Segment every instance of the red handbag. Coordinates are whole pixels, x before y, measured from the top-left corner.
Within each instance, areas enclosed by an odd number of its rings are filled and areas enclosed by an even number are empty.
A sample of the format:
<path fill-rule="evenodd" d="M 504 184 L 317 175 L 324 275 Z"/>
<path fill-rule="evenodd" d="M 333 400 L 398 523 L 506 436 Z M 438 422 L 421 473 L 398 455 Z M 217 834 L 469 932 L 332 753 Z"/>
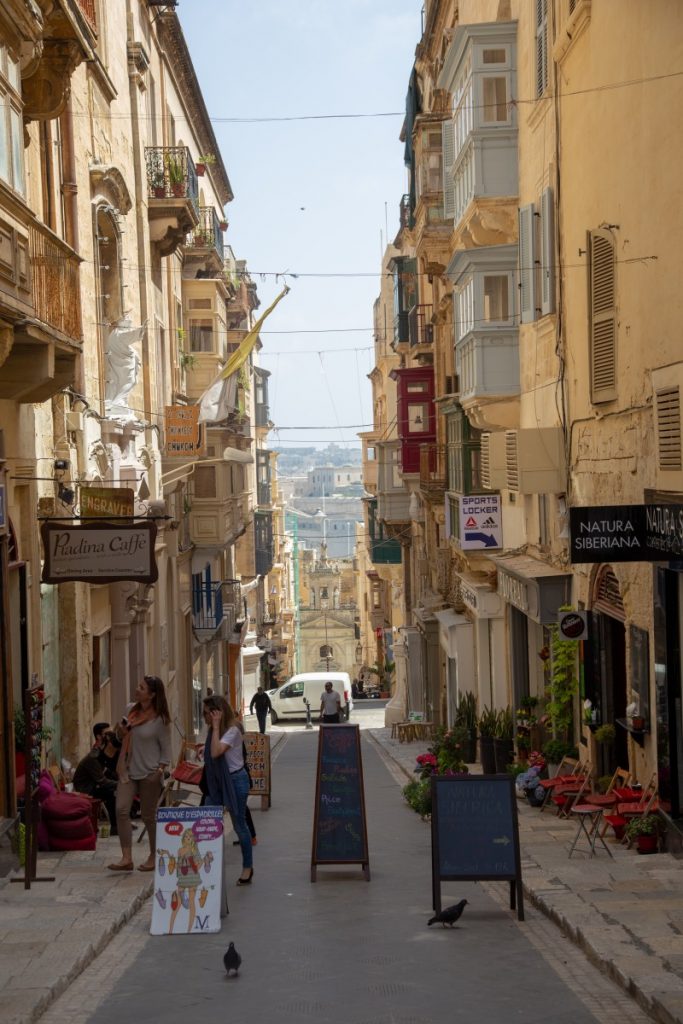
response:
<path fill-rule="evenodd" d="M 175 780 L 183 784 L 199 786 L 202 775 L 203 766 L 192 762 L 184 761 L 177 765 L 173 771 L 172 776 Z"/>

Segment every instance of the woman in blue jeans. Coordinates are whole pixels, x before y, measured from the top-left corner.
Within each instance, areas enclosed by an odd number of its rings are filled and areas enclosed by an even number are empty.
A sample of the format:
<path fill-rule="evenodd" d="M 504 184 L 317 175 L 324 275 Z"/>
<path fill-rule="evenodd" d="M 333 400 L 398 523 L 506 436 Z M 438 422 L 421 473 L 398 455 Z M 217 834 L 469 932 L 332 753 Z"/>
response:
<path fill-rule="evenodd" d="M 206 743 L 205 757 L 206 779 L 210 803 L 225 806 L 230 813 L 234 829 L 240 842 L 243 863 L 242 872 L 237 881 L 238 886 L 251 884 L 253 877 L 253 853 L 250 833 L 245 820 L 246 807 L 250 784 L 243 757 L 243 738 L 233 710 L 223 697 L 214 695 L 204 700 L 204 714 L 208 721 L 210 728 Z"/>

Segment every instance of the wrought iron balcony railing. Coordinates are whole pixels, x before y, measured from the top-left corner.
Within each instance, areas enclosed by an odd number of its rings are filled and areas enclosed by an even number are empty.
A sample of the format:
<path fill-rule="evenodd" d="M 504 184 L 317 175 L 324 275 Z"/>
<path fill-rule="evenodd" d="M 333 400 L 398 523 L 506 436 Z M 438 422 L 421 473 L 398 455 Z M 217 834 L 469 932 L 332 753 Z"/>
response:
<path fill-rule="evenodd" d="M 213 207 L 199 206 L 199 224 L 186 237 L 186 248 L 203 249 L 213 249 L 222 261 L 223 257 L 223 238 L 219 219 Z"/>
<path fill-rule="evenodd" d="M 445 491 L 447 480 L 447 447 L 443 445 L 431 444 L 420 444 L 420 486 L 423 490 L 432 491 Z"/>
<path fill-rule="evenodd" d="M 421 304 L 412 307 L 408 314 L 409 326 L 409 337 L 411 347 L 419 345 L 429 345 L 433 344 L 434 330 L 433 324 L 430 322 L 433 314 L 433 305 Z"/>
<path fill-rule="evenodd" d="M 29 248 L 33 302 L 37 318 L 71 339 L 82 341 L 79 259 L 72 249 L 43 225 L 29 225 Z"/>
<path fill-rule="evenodd" d="M 411 198 L 409 194 L 404 194 L 401 199 L 399 209 L 400 228 L 403 229 L 412 227 L 414 223 L 413 213 L 411 207 Z"/>
<path fill-rule="evenodd" d="M 187 147 L 182 147 L 146 147 L 145 152 L 149 199 L 187 198 L 198 212 L 198 182 L 194 162 Z"/>

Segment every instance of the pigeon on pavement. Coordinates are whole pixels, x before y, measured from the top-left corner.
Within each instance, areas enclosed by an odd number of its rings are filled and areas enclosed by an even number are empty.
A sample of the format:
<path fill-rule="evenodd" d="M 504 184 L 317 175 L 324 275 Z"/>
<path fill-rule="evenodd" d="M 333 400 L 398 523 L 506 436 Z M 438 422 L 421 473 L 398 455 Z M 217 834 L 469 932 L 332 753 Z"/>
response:
<path fill-rule="evenodd" d="M 228 949 L 224 956 L 223 960 L 226 971 L 229 977 L 232 970 L 237 974 L 242 961 L 241 957 L 235 948 L 234 943 L 230 942 Z"/>
<path fill-rule="evenodd" d="M 438 914 L 434 916 L 428 921 L 428 925 L 438 922 L 442 923 L 443 928 L 447 925 L 452 927 L 462 914 L 464 909 L 468 902 L 465 898 L 458 903 L 444 909 Z"/>

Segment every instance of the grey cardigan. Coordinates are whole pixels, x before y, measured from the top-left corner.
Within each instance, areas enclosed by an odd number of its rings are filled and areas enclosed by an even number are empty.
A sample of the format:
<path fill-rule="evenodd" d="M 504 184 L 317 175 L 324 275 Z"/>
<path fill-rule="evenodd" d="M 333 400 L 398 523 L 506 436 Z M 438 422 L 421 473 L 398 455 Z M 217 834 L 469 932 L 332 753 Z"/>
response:
<path fill-rule="evenodd" d="M 171 756 L 171 746 L 170 725 L 164 723 L 161 717 L 157 717 L 132 729 L 128 761 L 128 775 L 130 779 L 139 780 L 158 770 L 160 764 L 170 766 Z"/>

